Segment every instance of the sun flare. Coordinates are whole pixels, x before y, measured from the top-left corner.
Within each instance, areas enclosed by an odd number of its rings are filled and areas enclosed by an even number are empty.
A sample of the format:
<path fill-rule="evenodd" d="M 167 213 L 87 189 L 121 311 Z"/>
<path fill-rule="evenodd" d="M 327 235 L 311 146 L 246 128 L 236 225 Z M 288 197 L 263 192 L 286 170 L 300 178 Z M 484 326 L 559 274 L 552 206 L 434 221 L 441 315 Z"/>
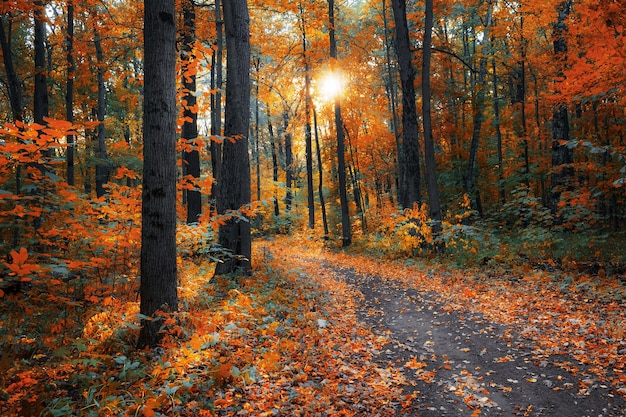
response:
<path fill-rule="evenodd" d="M 341 93 L 342 87 L 342 82 L 340 76 L 336 74 L 328 72 L 320 81 L 320 92 L 323 97 L 330 99 L 336 96 Z"/>

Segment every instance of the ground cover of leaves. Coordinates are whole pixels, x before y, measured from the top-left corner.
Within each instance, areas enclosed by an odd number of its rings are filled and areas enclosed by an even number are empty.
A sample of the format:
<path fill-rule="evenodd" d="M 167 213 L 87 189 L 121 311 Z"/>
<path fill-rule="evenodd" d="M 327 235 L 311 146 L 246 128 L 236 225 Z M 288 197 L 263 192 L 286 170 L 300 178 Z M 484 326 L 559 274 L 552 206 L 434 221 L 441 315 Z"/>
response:
<path fill-rule="evenodd" d="M 15 343 L 24 345 L 19 357 L 3 351 L 0 374 L 0 415 L 5 416 L 247 416 L 394 416 L 404 377 L 398 370 L 382 367 L 372 361 L 373 352 L 379 351 L 387 339 L 375 336 L 358 322 L 354 303 L 346 285 L 337 283 L 332 278 L 316 277 L 291 262 L 285 264 L 280 249 L 262 245 L 256 249 L 256 273 L 237 282 L 211 279 L 212 267 L 181 260 L 180 277 L 180 313 L 168 317 L 162 347 L 138 352 L 133 346 L 138 330 L 138 304 L 107 298 L 106 305 L 94 307 L 81 329 L 65 329 L 78 334 L 75 338 L 68 338 L 63 346 L 48 346 L 26 337 L 14 342 L 12 352 L 18 352 Z M 18 305 L 20 300 L 4 299 L 3 310 Z"/>
<path fill-rule="evenodd" d="M 292 254 L 302 264 L 317 264 L 316 274 L 327 274 L 350 285 L 359 303 L 359 318 L 375 331 L 385 335 L 390 341 L 378 355 L 379 363 L 404 370 L 407 378 L 404 398 L 414 397 L 413 401 L 404 401 L 397 415 L 452 416 L 621 416 L 626 415 L 626 394 L 624 326 L 626 322 L 623 299 L 625 288 L 616 280 L 582 275 L 564 278 L 555 273 L 521 267 L 516 270 L 481 270 L 450 271 L 393 263 L 371 257 L 329 252 L 312 257 L 309 250 Z"/>
<path fill-rule="evenodd" d="M 143 351 L 133 349 L 138 331 L 138 303 L 104 296 L 75 329 L 56 325 L 67 337 L 41 335 L 41 339 L 65 343 L 40 342 L 30 335 L 4 343 L 0 362 L 0 415 L 7 416 L 394 416 L 471 416 L 488 415 L 567 416 L 587 415 L 618 416 L 623 411 L 626 392 L 623 287 L 614 280 L 583 276 L 559 277 L 543 270 L 445 270 L 328 250 L 319 241 L 279 238 L 255 243 L 255 274 L 237 281 L 211 279 L 212 266 L 181 258 L 180 313 L 168 317 L 162 347 Z M 575 408 L 555 408 L 541 399 L 547 392 L 559 394 Z M 23 305 L 23 301 L 5 297 L 1 310 Z M 585 409 L 596 413 L 575 414 L 577 405 L 589 400 L 596 401 Z M 37 321 L 36 310 L 30 310 L 30 320 Z M 478 367 L 474 361 L 483 361 L 489 365 Z"/>

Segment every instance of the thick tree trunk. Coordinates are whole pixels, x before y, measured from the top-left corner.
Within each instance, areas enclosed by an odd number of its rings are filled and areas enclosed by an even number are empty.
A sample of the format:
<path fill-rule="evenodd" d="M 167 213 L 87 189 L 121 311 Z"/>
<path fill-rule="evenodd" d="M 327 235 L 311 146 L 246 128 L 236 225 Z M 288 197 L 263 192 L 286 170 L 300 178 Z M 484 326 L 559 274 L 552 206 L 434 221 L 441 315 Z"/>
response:
<path fill-rule="evenodd" d="M 402 90 L 402 131 L 400 147 L 398 151 L 398 161 L 401 166 L 399 173 L 399 192 L 398 199 L 401 206 L 405 208 L 412 207 L 414 203 L 421 203 L 419 148 L 418 125 L 416 106 L 416 96 L 414 84 L 415 80 L 415 71 L 412 64 L 413 54 L 410 43 L 406 11 L 406 0 L 392 0 L 392 7 L 394 15 L 396 35 L 396 47 Z"/>
<path fill-rule="evenodd" d="M 323 168 L 319 138 L 318 130 L 317 115 L 316 109 L 313 104 L 313 114 L 315 138 L 316 150 L 317 161 L 318 169 L 318 191 L 320 202 L 324 232 L 324 237 L 327 238 L 329 234 L 325 202 L 323 190 Z"/>
<path fill-rule="evenodd" d="M 224 135 L 226 139 L 223 144 L 222 163 L 217 182 L 218 186 L 217 207 L 219 215 L 232 210 L 238 210 L 242 206 L 250 203 L 251 194 L 250 183 L 250 167 L 248 151 L 249 111 L 250 99 L 250 81 L 249 77 L 250 63 L 249 20 L 247 0 L 231 0 L 223 3 L 227 56 L 227 72 L 226 101 Z M 216 265 L 215 275 L 239 272 L 247 274 L 251 273 L 251 243 L 250 222 L 232 218 L 219 228 L 219 245 L 232 252 L 233 257 L 224 260 Z"/>
<path fill-rule="evenodd" d="M 176 125 L 177 113 L 176 90 L 176 36 L 174 0 L 144 0 L 144 126 L 142 220 L 141 277 L 140 291 L 141 299 L 140 312 L 152 320 L 143 320 L 138 342 L 139 347 L 155 346 L 160 340 L 159 330 L 163 320 L 154 315 L 158 310 L 176 311 L 178 307 L 176 249 Z"/>
<path fill-rule="evenodd" d="M 2 53 L 8 87 L 8 93 L 13 119 L 15 121 L 23 121 L 23 97 L 20 80 L 17 75 L 13 61 L 13 52 L 11 44 L 11 35 L 12 27 L 11 20 L 5 15 L 0 16 L 0 45 L 2 49 Z M 6 32 L 5 29 L 5 22 L 6 24 Z"/>
<path fill-rule="evenodd" d="M 442 219 L 440 207 L 440 199 L 437 178 L 434 143 L 432 128 L 431 105 L 431 82 L 430 84 L 432 32 L 433 22 L 433 0 L 425 0 L 425 23 L 423 47 L 422 76 L 421 84 L 422 88 L 422 110 L 424 137 L 425 159 L 425 171 L 427 186 L 427 190 L 429 201 L 429 215 L 433 223 L 432 229 L 435 236 L 439 234 L 442 227 L 441 223 Z"/>
<path fill-rule="evenodd" d="M 200 177 L 200 159 L 198 137 L 196 97 L 196 73 L 197 65 L 194 52 L 196 15 L 194 0 L 186 0 L 183 4 L 183 11 L 182 52 L 182 63 L 181 67 L 183 92 L 183 114 L 184 122 L 182 126 L 181 139 L 187 144 L 183 154 L 183 161 L 185 174 L 191 176 L 195 183 Z M 187 190 L 187 223 L 196 223 L 202 212 L 201 191 L 197 188 L 192 190 Z"/>
<path fill-rule="evenodd" d="M 340 101 L 340 94 L 336 94 L 334 103 L 335 125 L 337 140 L 337 164 L 341 212 L 342 234 L 342 246 L 346 247 L 350 245 L 352 241 L 350 217 L 347 196 L 347 184 L 345 160 L 345 143 Z M 335 69 L 337 57 L 337 50 L 335 36 L 334 0 L 329 0 L 329 26 L 330 48 L 331 70 Z"/>

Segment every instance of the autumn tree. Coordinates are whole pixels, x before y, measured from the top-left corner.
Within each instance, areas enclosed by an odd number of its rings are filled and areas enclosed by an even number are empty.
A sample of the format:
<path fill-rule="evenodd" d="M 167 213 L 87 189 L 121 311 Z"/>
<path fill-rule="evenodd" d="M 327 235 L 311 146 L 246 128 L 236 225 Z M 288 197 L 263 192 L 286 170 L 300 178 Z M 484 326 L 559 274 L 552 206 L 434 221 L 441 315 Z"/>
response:
<path fill-rule="evenodd" d="M 251 194 L 249 157 L 248 152 L 248 138 L 250 111 L 250 43 L 249 14 L 246 0 L 234 0 L 223 3 L 224 21 L 226 40 L 227 62 L 226 106 L 224 117 L 224 135 L 226 139 L 223 144 L 221 165 L 217 179 L 217 209 L 219 214 L 235 213 L 243 206 L 250 203 Z M 219 245 L 232 253 L 216 265 L 215 275 L 220 275 L 235 272 L 249 273 L 251 269 L 251 241 L 250 222 L 238 216 L 231 216 L 219 229 Z"/>
<path fill-rule="evenodd" d="M 399 193 L 398 197 L 400 205 L 405 208 L 412 207 L 414 203 L 421 203 L 420 176 L 418 126 L 416 105 L 415 80 L 415 71 L 413 65 L 414 56 L 409 37 L 409 32 L 407 20 L 407 8 L 405 0 L 391 0 L 395 24 L 396 50 L 400 75 L 402 92 L 402 130 L 400 138 L 400 146 L 398 150 L 399 172 Z"/>
<path fill-rule="evenodd" d="M 159 330 L 164 320 L 155 315 L 159 311 L 176 311 L 178 307 L 176 251 L 176 121 L 177 117 L 176 94 L 176 33 L 174 0 L 145 0 L 144 8 L 144 151 L 142 210 L 141 282 L 140 289 L 141 302 L 140 311 L 147 318 L 143 320 L 138 343 L 140 347 L 156 345 L 160 339 Z"/>

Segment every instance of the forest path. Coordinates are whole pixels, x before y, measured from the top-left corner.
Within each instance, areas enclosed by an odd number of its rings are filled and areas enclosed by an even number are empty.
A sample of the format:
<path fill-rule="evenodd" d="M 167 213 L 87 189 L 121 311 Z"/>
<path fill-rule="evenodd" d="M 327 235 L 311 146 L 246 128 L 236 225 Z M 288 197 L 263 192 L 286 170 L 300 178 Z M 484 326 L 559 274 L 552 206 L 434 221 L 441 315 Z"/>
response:
<path fill-rule="evenodd" d="M 418 286 L 405 276 L 393 279 L 393 272 L 381 274 L 379 268 L 385 268 L 386 262 L 378 260 L 378 272 L 362 272 L 368 268 L 355 267 L 364 257 L 345 262 L 351 256 L 326 254 L 322 251 L 319 255 L 299 255 L 298 263 L 302 263 L 309 274 L 328 274 L 351 288 L 359 320 L 376 335 L 383 336 L 389 341 L 376 355 L 374 360 L 382 367 L 395 367 L 405 374 L 404 397 L 397 408 L 399 416 L 457 416 L 461 417 L 496 416 L 610 417 L 622 417 L 626 415 L 626 402 L 605 379 L 599 377 L 586 366 L 564 353 L 550 353 L 535 346 L 536 339 L 519 333 L 519 326 L 504 324 L 485 316 L 479 309 L 466 308 L 433 290 L 431 285 Z M 450 280 L 449 286 L 454 288 L 453 277 L 436 277 L 424 272 L 433 281 L 444 282 Z M 468 297 L 477 295 L 469 289 Z"/>

